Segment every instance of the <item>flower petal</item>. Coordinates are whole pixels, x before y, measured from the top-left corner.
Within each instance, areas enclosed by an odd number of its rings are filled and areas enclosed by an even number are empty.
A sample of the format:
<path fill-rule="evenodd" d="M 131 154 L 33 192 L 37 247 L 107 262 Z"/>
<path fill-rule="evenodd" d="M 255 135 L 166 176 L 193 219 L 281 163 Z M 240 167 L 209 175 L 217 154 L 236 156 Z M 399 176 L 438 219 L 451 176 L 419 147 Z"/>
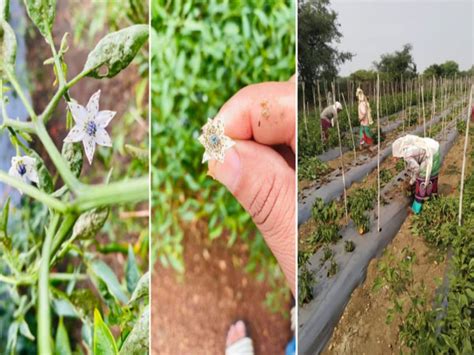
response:
<path fill-rule="evenodd" d="M 26 170 L 26 177 L 31 181 L 37 183 L 39 183 L 39 179 L 35 165 L 25 164 Z"/>
<path fill-rule="evenodd" d="M 87 110 L 83 106 L 73 102 L 68 102 L 68 106 L 77 125 L 78 124 L 83 124 L 88 120 L 89 114 Z"/>
<path fill-rule="evenodd" d="M 17 178 L 21 178 L 21 176 L 18 172 L 17 166 L 12 164 L 12 165 L 9 170 L 8 174 L 13 177 Z"/>
<path fill-rule="evenodd" d="M 106 110 L 96 113 L 98 114 L 95 117 L 95 121 L 96 123 L 99 128 L 103 128 L 107 127 L 107 126 L 113 118 L 117 112 Z"/>
<path fill-rule="evenodd" d="M 96 133 L 95 138 L 95 142 L 100 145 L 110 147 L 112 146 L 112 142 L 110 137 L 106 131 L 105 129 L 99 128 Z"/>
<path fill-rule="evenodd" d="M 203 158 L 202 163 L 204 163 L 209 160 L 211 159 L 210 155 L 205 151 L 203 155 Z"/>
<path fill-rule="evenodd" d="M 36 159 L 32 157 L 28 156 L 23 156 L 22 159 L 23 165 L 24 163 L 26 167 L 27 166 L 29 165 L 35 167 L 36 165 Z"/>
<path fill-rule="evenodd" d="M 87 111 L 89 112 L 90 116 L 91 117 L 92 117 L 96 116 L 99 110 L 99 100 L 101 91 L 99 90 L 96 92 L 91 96 L 87 105 Z"/>
<path fill-rule="evenodd" d="M 84 149 L 90 165 L 92 163 L 95 150 L 95 141 L 93 137 L 86 135 L 85 134 L 83 141 Z"/>
<path fill-rule="evenodd" d="M 78 142 L 84 139 L 85 135 L 86 136 L 84 128 L 84 125 L 80 124 L 77 124 L 71 129 L 66 137 L 65 136 L 64 142 L 69 143 Z"/>

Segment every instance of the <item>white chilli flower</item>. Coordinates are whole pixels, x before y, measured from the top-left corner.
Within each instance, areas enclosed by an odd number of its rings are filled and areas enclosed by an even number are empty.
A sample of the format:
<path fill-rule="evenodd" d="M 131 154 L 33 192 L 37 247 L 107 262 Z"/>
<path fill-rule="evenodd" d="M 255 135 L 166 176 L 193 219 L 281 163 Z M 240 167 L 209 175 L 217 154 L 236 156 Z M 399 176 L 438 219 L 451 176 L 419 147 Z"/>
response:
<path fill-rule="evenodd" d="M 39 179 L 36 168 L 36 159 L 32 157 L 28 156 L 14 156 L 11 160 L 11 166 L 9 170 L 9 175 L 16 178 L 20 179 L 26 183 L 30 182 L 39 183 Z M 20 189 L 19 191 L 22 195 L 23 192 Z"/>
<path fill-rule="evenodd" d="M 201 144 L 205 147 L 205 151 L 203 157 L 202 163 L 212 159 L 223 163 L 225 156 L 225 152 L 233 146 L 235 142 L 224 134 L 224 125 L 221 120 L 217 119 L 211 120 L 213 119 L 208 118 L 208 122 L 202 127 L 202 133 L 198 139 Z"/>
<path fill-rule="evenodd" d="M 96 144 L 109 147 L 113 145 L 110 137 L 105 129 L 117 112 L 107 110 L 99 111 L 99 104 L 100 90 L 99 90 L 92 95 L 86 107 L 85 107 L 74 102 L 69 102 L 68 105 L 74 119 L 75 125 L 70 131 L 64 140 L 64 142 L 71 143 L 82 141 L 89 164 L 92 164 Z"/>

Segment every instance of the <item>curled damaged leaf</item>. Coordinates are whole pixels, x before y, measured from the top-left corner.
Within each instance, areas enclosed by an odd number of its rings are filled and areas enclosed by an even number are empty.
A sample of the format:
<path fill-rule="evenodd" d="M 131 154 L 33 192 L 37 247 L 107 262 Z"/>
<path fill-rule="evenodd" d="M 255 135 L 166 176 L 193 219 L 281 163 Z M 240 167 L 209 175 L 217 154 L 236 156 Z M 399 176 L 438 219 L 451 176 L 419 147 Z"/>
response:
<path fill-rule="evenodd" d="M 126 338 L 120 350 L 119 354 L 124 355 L 138 355 L 148 353 L 149 349 L 149 331 L 150 311 L 149 306 L 146 306 L 143 311 L 142 315 Z"/>
<path fill-rule="evenodd" d="M 88 75 L 96 78 L 110 78 L 116 75 L 130 64 L 141 47 L 148 39 L 148 25 L 134 25 L 124 29 L 111 33 L 102 38 L 92 52 L 89 54 L 85 65 L 83 71 L 88 72 Z M 104 74 L 100 72 L 101 67 L 105 67 L 106 71 Z"/>
<path fill-rule="evenodd" d="M 62 155 L 65 159 L 71 172 L 77 177 L 80 176 L 83 164 L 83 151 L 82 147 L 80 143 L 64 143 L 62 149 Z"/>
<path fill-rule="evenodd" d="M 0 28 L 1 52 L 2 59 L 0 62 L 0 69 L 3 75 L 4 70 L 8 70 L 14 73 L 15 62 L 16 56 L 17 44 L 15 34 L 13 30 L 9 24 L 4 20 L 0 18 Z"/>
<path fill-rule="evenodd" d="M 146 272 L 139 280 L 128 303 L 129 306 L 133 307 L 138 304 L 138 302 L 142 299 L 148 300 L 149 290 L 149 286 L 150 276 L 149 272 Z"/>
<path fill-rule="evenodd" d="M 109 212 L 109 208 L 96 208 L 81 214 L 74 225 L 73 230 L 72 239 L 89 239 L 93 238 L 106 222 Z"/>
<path fill-rule="evenodd" d="M 54 21 L 56 12 L 56 0 L 24 0 L 27 11 L 30 18 L 35 25 L 39 30 L 43 37 L 48 41 L 51 36 Z"/>
<path fill-rule="evenodd" d="M 35 158 L 36 164 L 36 169 L 39 181 L 38 183 L 38 187 L 43 191 L 48 193 L 52 193 L 54 189 L 52 178 L 44 162 L 40 156 L 34 151 L 32 150 L 30 155 Z"/>

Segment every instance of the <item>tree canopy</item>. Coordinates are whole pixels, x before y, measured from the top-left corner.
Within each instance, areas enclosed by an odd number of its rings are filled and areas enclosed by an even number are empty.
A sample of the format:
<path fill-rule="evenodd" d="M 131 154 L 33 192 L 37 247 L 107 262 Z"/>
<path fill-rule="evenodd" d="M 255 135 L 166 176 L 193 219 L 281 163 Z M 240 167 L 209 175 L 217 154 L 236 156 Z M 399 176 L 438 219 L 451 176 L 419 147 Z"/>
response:
<path fill-rule="evenodd" d="M 417 68 L 415 63 L 411 52 L 413 48 L 411 44 L 405 44 L 402 49 L 402 50 L 391 53 L 382 54 L 379 62 L 375 61 L 373 64 L 378 71 L 382 73 L 386 73 L 390 79 L 398 79 L 403 75 L 404 78 L 411 78 L 417 76 Z"/>
<path fill-rule="evenodd" d="M 340 25 L 337 21 L 337 13 L 329 8 L 329 0 L 313 0 L 304 2 L 298 3 L 298 69 L 301 80 L 308 82 L 313 82 L 320 79 L 333 80 L 337 75 L 339 65 L 352 58 L 352 53 L 340 51 L 336 48 L 335 44 L 339 42 L 342 35 L 339 29 Z"/>
<path fill-rule="evenodd" d="M 458 63 L 452 60 L 449 60 L 444 63 L 440 64 L 433 64 L 426 68 L 424 72 L 423 71 L 423 75 L 428 76 L 433 76 L 454 77 L 455 75 L 459 75 L 461 74 Z"/>

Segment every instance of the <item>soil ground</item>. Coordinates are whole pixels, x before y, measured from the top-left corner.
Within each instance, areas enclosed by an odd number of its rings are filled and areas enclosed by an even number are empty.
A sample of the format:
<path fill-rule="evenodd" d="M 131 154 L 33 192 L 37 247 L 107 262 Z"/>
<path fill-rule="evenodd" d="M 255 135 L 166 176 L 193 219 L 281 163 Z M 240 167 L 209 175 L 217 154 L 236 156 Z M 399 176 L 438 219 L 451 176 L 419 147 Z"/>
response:
<path fill-rule="evenodd" d="M 249 250 L 245 244 L 238 242 L 229 249 L 225 236 L 211 242 L 202 236 L 199 230 L 195 227 L 187 232 L 184 242 L 185 275 L 179 275 L 171 269 L 167 269 L 157 263 L 153 274 L 152 301 L 152 354 L 160 355 L 175 354 L 224 354 L 225 340 L 229 326 L 237 320 L 241 319 L 245 321 L 253 340 L 256 354 L 283 354 L 285 346 L 291 337 L 289 320 L 278 314 L 271 313 L 264 304 L 265 294 L 271 289 L 266 283 L 257 281 L 253 276 L 243 271 Z M 291 309 L 289 303 L 285 309 Z"/>
<path fill-rule="evenodd" d="M 360 287 L 355 290 L 327 347 L 323 354 L 396 354 L 406 350 L 398 339 L 398 328 L 400 321 L 395 317 L 394 321 L 389 325 L 385 323 L 388 308 L 392 306 L 387 290 L 383 288 L 378 292 L 373 292 L 372 288 L 377 274 L 377 262 L 387 260 L 387 253 L 394 255 L 397 259 L 401 258 L 402 249 L 408 247 L 416 251 L 417 261 L 413 266 L 413 270 L 415 282 L 413 288 L 422 282 L 426 285 L 428 293 L 433 295 L 436 287 L 436 280 L 443 277 L 446 267 L 446 261 L 438 262 L 435 257 L 437 252 L 429 248 L 422 238 L 413 236 L 410 230 L 412 218 L 408 217 L 391 244 L 387 247 L 386 252 L 379 260 L 373 260 L 369 266 L 366 280 Z M 464 142 L 464 137 L 459 137 L 444 161 L 439 180 L 439 194 L 444 195 L 456 194 L 459 183 Z M 470 161 L 467 169 L 468 175 L 472 168 L 472 162 Z M 471 141 L 469 151 L 473 150 L 473 145 Z"/>

